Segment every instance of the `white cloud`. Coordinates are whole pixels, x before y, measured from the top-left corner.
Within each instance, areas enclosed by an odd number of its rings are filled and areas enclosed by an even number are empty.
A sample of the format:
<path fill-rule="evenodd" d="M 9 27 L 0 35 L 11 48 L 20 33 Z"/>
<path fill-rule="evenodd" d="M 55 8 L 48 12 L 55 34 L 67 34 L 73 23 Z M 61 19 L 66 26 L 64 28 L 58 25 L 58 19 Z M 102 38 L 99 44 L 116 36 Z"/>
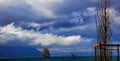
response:
<path fill-rule="evenodd" d="M 41 23 L 32 22 L 28 23 L 27 22 L 28 27 L 32 27 L 39 28 L 43 26 L 49 26 L 54 24 L 58 21 L 53 21 L 49 22 Z M 25 24 L 26 24 L 26 23 L 22 23 Z"/>
<path fill-rule="evenodd" d="M 63 52 L 61 53 L 66 52 L 70 53 L 73 52 L 92 52 L 94 50 L 92 48 L 81 46 L 83 47 L 79 46 L 75 46 L 75 47 L 70 48 L 72 47 L 58 47 L 60 48 L 54 47 L 48 49 L 52 52 L 50 53 L 54 52 L 58 52 L 60 53 Z M 37 49 L 38 51 L 42 51 L 44 49 L 38 48 Z M 91 46 L 91 45 L 90 44 L 90 46 Z"/>
<path fill-rule="evenodd" d="M 4 0 L 0 0 L 0 4 L 8 4 L 12 2 L 12 0 L 6 0 L 8 1 Z"/>
<path fill-rule="evenodd" d="M 28 27 L 32 27 L 36 28 L 37 32 L 40 28 L 41 26 L 41 24 L 33 22 L 29 23 L 24 23 L 28 25 Z"/>
<path fill-rule="evenodd" d="M 19 0 L 21 1 L 15 0 L 0 0 L 0 5 L 4 7 L 6 7 L 10 6 L 15 7 L 16 6 L 25 4 L 25 0 Z"/>
<path fill-rule="evenodd" d="M 16 36 L 8 33 L 0 33 L 0 44 L 2 45 L 6 44 L 6 43 L 16 39 Z M 9 41 L 8 42 L 8 40 L 9 40 Z"/>
<path fill-rule="evenodd" d="M 89 32 L 88 31 L 88 29 L 91 33 L 92 32 L 96 31 L 95 27 L 95 23 L 90 23 L 88 24 L 82 25 L 69 28 L 61 28 L 57 29 L 58 32 L 62 31 L 63 32 L 71 31 L 78 30 L 83 33 Z"/>
<path fill-rule="evenodd" d="M 37 23 L 32 22 L 28 24 L 29 26 L 36 27 L 40 27 L 41 25 Z"/>
<path fill-rule="evenodd" d="M 120 12 L 118 11 L 114 8 L 111 8 L 109 9 L 110 13 L 110 20 L 112 20 L 112 28 L 111 26 L 112 30 L 112 33 L 115 34 L 120 34 L 120 32 L 117 30 L 120 30 L 119 27 L 120 29 L 120 19 L 119 21 L 120 17 Z"/>
<path fill-rule="evenodd" d="M 92 16 L 96 14 L 96 8 L 94 7 L 88 7 L 83 13 L 84 16 Z"/>
<path fill-rule="evenodd" d="M 71 14 L 73 18 L 72 20 L 71 18 L 71 22 L 74 23 L 74 22 L 77 23 L 83 23 L 83 17 L 81 16 L 81 12 L 72 12 L 72 14 Z"/>
<path fill-rule="evenodd" d="M 75 11 L 71 13 L 71 15 L 73 18 L 69 21 L 73 23 L 78 23 L 83 24 L 84 22 L 84 18 L 90 16 L 91 16 L 92 19 L 93 17 L 96 13 L 96 8 L 94 7 L 89 7 L 87 8 L 83 11 Z M 68 17 L 69 17 L 69 16 L 68 15 Z"/>
<path fill-rule="evenodd" d="M 4 39 L 1 41 L 0 42 L 4 42 L 4 43 L 4 44 L 12 40 L 18 39 L 22 41 L 22 42 L 27 41 L 29 41 L 29 44 L 32 45 L 41 45 L 46 46 L 54 44 L 63 45 L 69 45 L 79 43 L 83 41 L 84 40 L 85 41 L 86 40 L 90 40 L 85 42 L 88 42 L 92 40 L 90 39 L 82 38 L 82 37 L 78 35 L 68 36 L 69 37 L 60 36 L 49 34 L 41 34 L 41 33 L 30 30 L 24 30 L 20 27 L 16 27 L 12 24 L 14 23 L 12 23 L 8 25 L 3 27 L 0 27 L 0 34 L 1 34 L 0 38 Z M 7 39 L 5 38 L 8 37 Z M 7 41 L 5 42 L 3 41 Z"/>
<path fill-rule="evenodd" d="M 114 18 L 114 20 L 115 24 L 116 24 L 120 25 L 120 16 L 118 16 Z"/>
<path fill-rule="evenodd" d="M 26 23 L 22 22 L 22 24 L 27 24 L 28 27 L 32 27 L 37 29 L 35 30 L 39 31 L 40 28 L 43 27 L 50 26 L 56 23 L 58 21 L 52 21 L 50 22 L 40 23 L 32 22 Z"/>
<path fill-rule="evenodd" d="M 120 25 L 120 19 L 119 21 L 120 17 L 120 12 L 119 12 L 113 8 L 109 10 L 113 12 L 111 14 L 113 22 L 116 24 Z"/>
<path fill-rule="evenodd" d="M 53 10 L 54 8 L 55 10 L 55 6 L 63 3 L 63 0 L 26 0 L 26 2 L 34 8 L 34 10 L 39 14 L 37 15 L 42 15 L 43 17 L 47 17 L 50 18 L 48 17 L 52 18 L 50 17 L 54 18 L 56 17 L 56 16 Z"/>
<path fill-rule="evenodd" d="M 16 7 L 19 6 L 17 7 L 22 6 L 26 6 L 24 5 L 29 6 L 33 9 L 30 10 L 33 11 L 35 14 L 36 12 L 36 15 L 40 16 L 42 19 L 42 17 L 47 18 L 56 18 L 57 17 L 54 11 L 54 9 L 57 9 L 55 8 L 59 6 L 57 5 L 63 5 L 61 4 L 65 1 L 63 0 L 18 0 L 20 1 L 16 0 L 0 0 L 0 5 L 3 7 L 10 7 L 8 8 L 12 7 Z M 26 9 L 26 8 L 25 7 L 25 9 Z"/>

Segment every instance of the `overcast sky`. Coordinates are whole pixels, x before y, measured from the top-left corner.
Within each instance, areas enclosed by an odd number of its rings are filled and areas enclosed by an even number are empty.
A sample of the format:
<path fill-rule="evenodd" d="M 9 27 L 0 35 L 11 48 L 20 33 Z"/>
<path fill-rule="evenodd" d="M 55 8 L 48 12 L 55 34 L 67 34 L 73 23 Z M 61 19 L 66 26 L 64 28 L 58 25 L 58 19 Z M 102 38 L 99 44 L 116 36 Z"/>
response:
<path fill-rule="evenodd" d="M 40 51 L 44 48 L 47 47 L 51 52 L 54 56 L 54 53 L 61 53 L 80 52 L 93 52 L 93 44 L 95 44 L 97 42 L 96 37 L 95 20 L 96 6 L 96 1 L 98 0 L 0 0 L 0 45 L 3 46 L 31 46 Z M 119 4 L 120 0 L 115 0 L 113 1 L 112 1 L 110 10 L 112 11 L 111 17 L 113 21 L 113 33 L 112 40 L 111 38 L 112 43 L 120 43 L 120 19 L 120 9 Z"/>

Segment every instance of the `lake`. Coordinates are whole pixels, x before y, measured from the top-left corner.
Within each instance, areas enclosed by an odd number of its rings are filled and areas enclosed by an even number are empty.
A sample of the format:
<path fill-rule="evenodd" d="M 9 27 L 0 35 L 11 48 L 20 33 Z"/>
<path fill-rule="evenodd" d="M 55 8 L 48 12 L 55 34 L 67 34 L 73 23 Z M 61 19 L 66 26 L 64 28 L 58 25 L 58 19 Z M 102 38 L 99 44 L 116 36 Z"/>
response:
<path fill-rule="evenodd" d="M 81 56 L 77 57 L 56 57 L 42 58 L 38 57 L 30 58 L 0 58 L 0 61 L 94 61 L 94 57 L 92 56 Z M 113 61 L 116 61 L 116 58 L 114 56 Z"/>

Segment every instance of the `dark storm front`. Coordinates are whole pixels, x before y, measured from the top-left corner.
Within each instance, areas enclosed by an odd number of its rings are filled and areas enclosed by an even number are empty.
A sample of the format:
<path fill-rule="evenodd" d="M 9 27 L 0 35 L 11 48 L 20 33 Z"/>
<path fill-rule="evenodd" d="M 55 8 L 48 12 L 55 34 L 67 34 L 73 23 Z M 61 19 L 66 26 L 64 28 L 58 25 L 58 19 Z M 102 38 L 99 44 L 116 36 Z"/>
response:
<path fill-rule="evenodd" d="M 79 57 L 57 57 L 43 58 L 1 58 L 0 61 L 94 61 L 93 57 L 91 56 L 83 56 Z"/>

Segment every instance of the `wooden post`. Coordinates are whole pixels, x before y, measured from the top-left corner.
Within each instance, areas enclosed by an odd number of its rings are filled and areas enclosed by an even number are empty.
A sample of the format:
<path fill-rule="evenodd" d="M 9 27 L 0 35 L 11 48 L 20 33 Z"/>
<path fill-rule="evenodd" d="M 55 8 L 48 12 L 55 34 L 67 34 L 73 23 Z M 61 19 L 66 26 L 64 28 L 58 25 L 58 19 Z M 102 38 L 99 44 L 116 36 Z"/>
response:
<path fill-rule="evenodd" d="M 110 51 L 110 60 L 112 61 L 112 48 Z"/>
<path fill-rule="evenodd" d="M 96 46 L 94 46 L 94 52 L 95 50 L 94 55 L 95 53 L 94 57 L 94 61 L 97 61 L 97 59 L 96 55 L 97 57 L 96 52 Z"/>
<path fill-rule="evenodd" d="M 119 61 L 119 45 L 118 43 L 117 50 L 117 61 Z"/>
<path fill-rule="evenodd" d="M 100 53 L 100 61 L 102 61 L 102 47 L 100 42 L 99 45 L 100 49 L 99 47 L 100 51 L 99 55 Z"/>

